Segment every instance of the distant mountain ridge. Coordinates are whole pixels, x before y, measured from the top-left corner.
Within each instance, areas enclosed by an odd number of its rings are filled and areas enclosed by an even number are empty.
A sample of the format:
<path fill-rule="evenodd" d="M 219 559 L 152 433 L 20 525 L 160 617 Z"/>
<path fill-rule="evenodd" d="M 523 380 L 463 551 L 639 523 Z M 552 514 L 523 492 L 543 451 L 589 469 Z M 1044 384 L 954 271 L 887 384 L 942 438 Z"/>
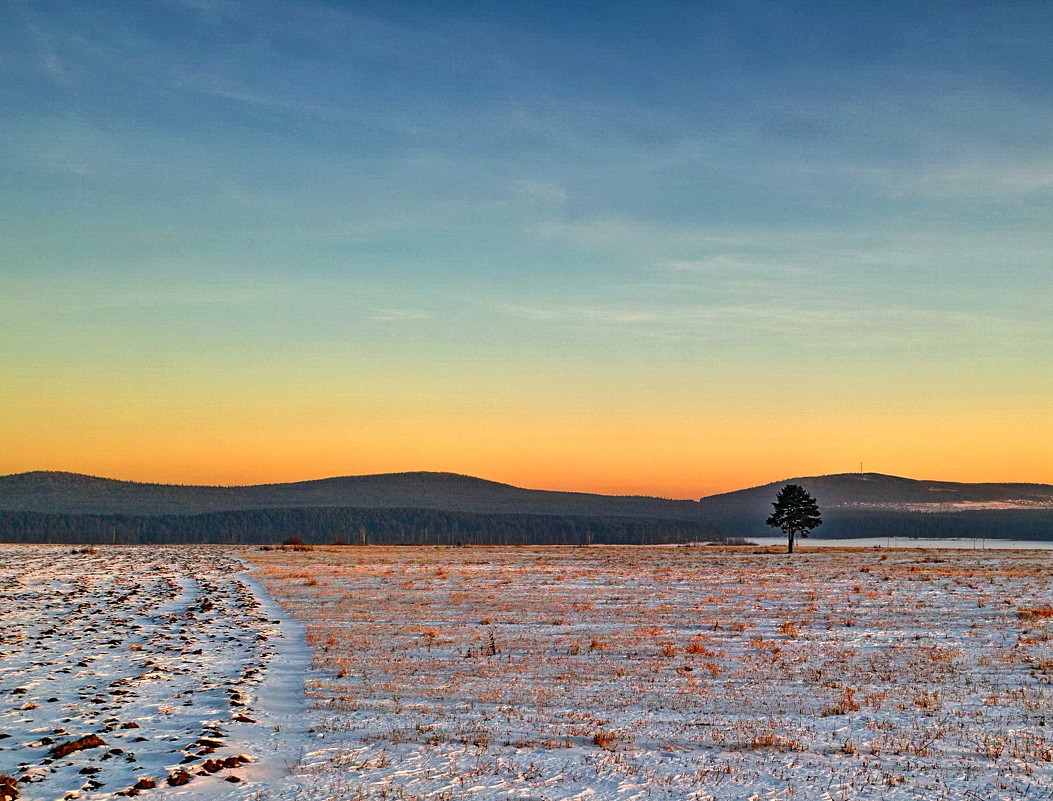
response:
<path fill-rule="evenodd" d="M 40 471 L 0 476 L 0 509 L 65 514 L 131 514 L 136 515 L 197 514 L 209 512 L 275 508 L 351 507 L 368 508 L 422 508 L 487 513 L 611 515 L 695 520 L 697 503 L 642 496 L 609 496 L 596 494 L 527 489 L 455 473 L 413 472 L 337 477 L 298 482 L 227 487 L 140 483 L 61 472 Z"/>
<path fill-rule="evenodd" d="M 779 488 L 787 483 L 799 483 L 818 498 L 823 508 L 915 508 L 920 506 L 997 504 L 1023 507 L 1048 504 L 1053 506 L 1053 485 L 1033 483 L 967 483 L 912 479 L 877 473 L 846 473 L 823 476 L 795 478 L 702 498 L 701 504 L 716 506 L 726 504 L 738 506 L 745 504 L 753 506 L 769 502 Z"/>
<path fill-rule="evenodd" d="M 766 511 L 778 489 L 787 483 L 800 483 L 819 499 L 822 509 L 915 509 L 926 506 L 1010 505 L 1020 507 L 1053 505 L 1053 485 L 1030 483 L 962 483 L 912 479 L 876 473 L 850 473 L 794 478 L 701 498 L 697 501 L 529 489 L 461 474 L 438 472 L 410 472 L 337 477 L 286 483 L 237 486 L 210 486 L 144 483 L 89 476 L 75 473 L 37 471 L 0 476 L 0 509 L 68 514 L 186 514 L 266 508 L 353 507 L 412 507 L 484 512 L 608 514 L 634 516 L 657 516 L 690 519 L 713 510 Z"/>
<path fill-rule="evenodd" d="M 848 473 L 825 476 L 797 478 L 702 498 L 699 503 L 700 519 L 721 527 L 735 536 L 753 537 L 771 535 L 773 531 L 764 524 L 776 492 L 787 483 L 799 483 L 819 500 L 824 523 L 815 533 L 820 537 L 995 537 L 1029 539 L 1053 539 L 1053 485 L 1030 483 L 967 483 L 912 479 L 876 473 Z"/>
<path fill-rule="evenodd" d="M 818 499 L 825 523 L 816 533 L 820 537 L 888 536 L 994 536 L 1053 540 L 1053 485 L 1030 483 L 965 483 L 919 480 L 874 473 L 851 473 L 789 479 L 694 500 L 674 500 L 644 496 L 620 496 L 527 489 L 454 473 L 414 472 L 337 477 L 291 483 L 225 487 L 139 483 L 60 472 L 29 472 L 0 477 L 0 515 L 6 515 L 11 526 L 31 527 L 28 517 L 15 519 L 17 515 L 48 514 L 68 517 L 109 515 L 154 518 L 265 511 L 274 521 L 296 510 L 400 510 L 405 518 L 411 509 L 479 515 L 576 517 L 580 527 L 584 518 L 612 520 L 689 521 L 733 537 L 767 536 L 776 533 L 764 524 L 776 492 L 787 483 L 800 483 Z M 359 519 L 347 511 L 341 519 Z M 318 512 L 303 519 L 319 519 Z"/>

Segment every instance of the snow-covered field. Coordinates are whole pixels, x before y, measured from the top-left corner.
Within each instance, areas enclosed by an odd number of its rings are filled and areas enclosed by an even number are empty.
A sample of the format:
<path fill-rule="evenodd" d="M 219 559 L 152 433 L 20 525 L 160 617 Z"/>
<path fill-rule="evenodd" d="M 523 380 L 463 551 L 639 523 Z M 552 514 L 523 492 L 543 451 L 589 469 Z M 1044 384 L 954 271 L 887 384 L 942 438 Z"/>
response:
<path fill-rule="evenodd" d="M 1053 549 L 1053 541 L 1015 540 L 991 538 L 936 538 L 880 537 L 843 539 L 831 538 L 812 537 L 797 540 L 797 545 L 809 548 L 888 548 L 996 550 L 1046 550 Z M 786 549 L 786 536 L 777 537 L 752 537 L 748 539 L 752 544 Z"/>
<path fill-rule="evenodd" d="M 296 646 L 303 633 L 277 617 L 279 610 L 247 577 L 237 575 L 245 565 L 218 548 L 0 546 L 0 776 L 11 777 L 21 800 L 142 794 L 157 798 L 247 798 L 253 789 L 284 784 L 302 744 L 304 724 L 301 685 L 307 658 Z M 4 788 L 0 777 L 0 800 L 11 796 Z"/>
<path fill-rule="evenodd" d="M 1053 799 L 1053 589 L 1048 551 L 805 550 L 792 557 L 759 549 L 671 548 L 460 549 L 334 548 L 251 553 L 269 590 L 305 622 L 319 673 L 308 684 L 317 744 L 302 760 L 305 797 L 324 799 L 643 799 Z"/>
<path fill-rule="evenodd" d="M 140 791 L 146 798 L 345 799 L 808 799 L 1053 799 L 1053 589 L 1048 551 L 807 548 L 792 556 L 761 548 L 319 548 L 308 550 L 98 547 L 92 554 L 68 547 L 0 546 L 0 774 L 16 778 L 21 799 L 110 798 L 150 778 L 158 787 Z M 55 748 L 90 734 L 105 742 L 59 756 Z M 209 773 L 216 760 L 240 755 L 252 760 Z M 185 786 L 166 783 L 182 769 L 192 778 Z M 258 566 L 250 578 L 242 559 Z M 307 709 L 299 691 L 307 679 Z"/>

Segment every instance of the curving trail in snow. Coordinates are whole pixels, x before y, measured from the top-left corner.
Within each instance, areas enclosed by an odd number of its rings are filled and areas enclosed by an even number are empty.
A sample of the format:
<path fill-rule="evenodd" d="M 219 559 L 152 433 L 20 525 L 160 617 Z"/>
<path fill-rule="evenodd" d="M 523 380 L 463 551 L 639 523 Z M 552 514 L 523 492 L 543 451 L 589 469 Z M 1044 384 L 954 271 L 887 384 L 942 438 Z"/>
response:
<path fill-rule="evenodd" d="M 223 798 L 249 797 L 284 784 L 302 749 L 305 723 L 301 688 L 307 660 L 300 631 L 244 572 L 245 566 L 226 549 L 203 547 L 138 547 L 0 546 L 0 776 L 8 776 L 20 800 L 131 796 Z"/>

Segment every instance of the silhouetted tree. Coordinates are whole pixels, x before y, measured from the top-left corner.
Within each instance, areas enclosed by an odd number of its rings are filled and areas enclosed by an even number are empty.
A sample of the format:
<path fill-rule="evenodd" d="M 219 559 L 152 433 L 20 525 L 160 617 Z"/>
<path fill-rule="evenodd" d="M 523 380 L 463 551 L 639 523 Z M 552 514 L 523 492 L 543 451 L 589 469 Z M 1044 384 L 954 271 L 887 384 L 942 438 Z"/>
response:
<path fill-rule="evenodd" d="M 801 486 L 796 484 L 789 484 L 779 491 L 773 505 L 774 511 L 766 521 L 767 525 L 781 529 L 788 537 L 788 553 L 792 554 L 796 536 L 807 537 L 812 530 L 822 524 L 819 508 L 816 499 Z"/>

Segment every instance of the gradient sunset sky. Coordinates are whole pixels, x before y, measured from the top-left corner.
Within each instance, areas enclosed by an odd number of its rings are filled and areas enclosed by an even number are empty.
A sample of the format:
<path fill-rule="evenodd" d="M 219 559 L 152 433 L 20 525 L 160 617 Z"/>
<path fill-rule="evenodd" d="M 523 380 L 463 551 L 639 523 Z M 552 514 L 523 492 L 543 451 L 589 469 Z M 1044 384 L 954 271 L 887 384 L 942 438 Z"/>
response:
<path fill-rule="evenodd" d="M 144 481 L 238 484 L 405 470 L 445 470 L 533 487 L 689 497 L 797 476 L 858 470 L 949 480 L 1053 482 L 1053 4 L 1046 2 L 679 2 L 461 3 L 240 0 L 6 1 L 0 14 L 0 474 L 47 468 Z"/>

